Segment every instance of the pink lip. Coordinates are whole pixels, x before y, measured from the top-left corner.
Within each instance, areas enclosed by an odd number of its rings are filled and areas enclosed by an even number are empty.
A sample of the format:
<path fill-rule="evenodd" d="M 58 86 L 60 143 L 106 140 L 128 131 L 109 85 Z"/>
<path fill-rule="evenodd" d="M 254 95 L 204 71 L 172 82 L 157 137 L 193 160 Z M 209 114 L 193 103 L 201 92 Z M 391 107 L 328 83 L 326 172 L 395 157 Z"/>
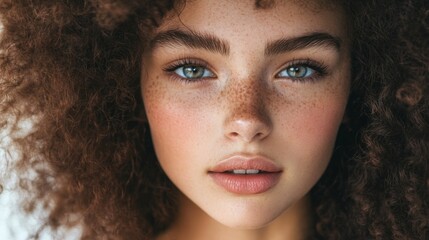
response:
<path fill-rule="evenodd" d="M 208 172 L 213 179 L 215 183 L 222 187 L 227 191 L 238 194 L 255 194 L 265 192 L 275 186 L 278 182 L 282 173 L 282 168 L 271 161 L 261 156 L 247 157 L 240 155 L 235 155 L 220 162 Z M 244 170 L 254 169 L 262 171 L 262 173 L 254 174 L 236 174 L 230 173 L 234 170 Z"/>

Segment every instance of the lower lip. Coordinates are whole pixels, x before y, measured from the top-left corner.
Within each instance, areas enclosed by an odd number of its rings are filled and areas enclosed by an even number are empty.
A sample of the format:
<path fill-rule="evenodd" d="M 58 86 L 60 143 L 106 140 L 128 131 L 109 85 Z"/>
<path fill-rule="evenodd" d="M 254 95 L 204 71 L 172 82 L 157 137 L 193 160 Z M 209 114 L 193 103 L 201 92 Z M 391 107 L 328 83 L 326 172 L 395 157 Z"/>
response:
<path fill-rule="evenodd" d="M 214 180 L 215 183 L 222 187 L 226 190 L 232 193 L 241 194 L 256 194 L 266 192 L 277 184 L 280 178 L 281 172 L 272 173 L 254 174 L 242 174 L 216 173 L 214 172 L 209 174 Z"/>

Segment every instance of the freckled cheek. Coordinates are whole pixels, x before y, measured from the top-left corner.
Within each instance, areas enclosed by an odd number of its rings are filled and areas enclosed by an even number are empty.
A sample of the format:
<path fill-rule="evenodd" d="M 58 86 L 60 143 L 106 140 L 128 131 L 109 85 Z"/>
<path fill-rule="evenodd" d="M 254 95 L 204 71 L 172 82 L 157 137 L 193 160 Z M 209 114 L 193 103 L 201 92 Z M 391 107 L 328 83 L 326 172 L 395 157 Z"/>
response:
<path fill-rule="evenodd" d="M 192 124 L 188 124 L 197 121 L 198 117 L 193 109 L 188 107 L 184 107 L 185 103 L 175 96 L 175 92 L 171 92 L 173 89 L 164 83 L 165 79 L 161 79 L 158 77 L 153 77 L 143 83 L 143 91 L 142 91 L 144 106 L 146 114 L 149 124 L 153 140 L 156 148 L 160 148 L 164 146 L 171 145 L 175 146 L 177 143 L 187 139 L 186 137 L 191 130 L 192 132 Z"/>
<path fill-rule="evenodd" d="M 147 116 L 149 121 L 152 138 L 157 156 L 161 164 L 170 176 L 176 172 L 186 171 L 195 167 L 195 162 L 191 160 L 201 158 L 200 153 L 205 149 L 203 136 L 208 136 L 204 133 L 208 125 L 204 114 L 201 110 L 199 106 L 190 102 L 178 99 L 174 99 L 169 93 L 163 96 L 158 95 L 155 100 L 149 95 L 144 99 Z M 191 149 L 199 149 L 202 151 L 188 151 Z M 170 173 L 169 169 L 175 169 Z"/>
<path fill-rule="evenodd" d="M 345 103 L 345 99 L 326 99 L 322 101 L 312 102 L 301 108 L 296 110 L 290 119 L 291 131 L 290 135 L 297 146 L 297 148 L 306 148 L 303 152 L 312 155 L 306 159 L 322 158 L 323 156 L 330 157 L 335 141 L 338 129 L 343 118 Z"/>
<path fill-rule="evenodd" d="M 175 142 L 181 142 L 189 140 L 195 134 L 193 133 L 197 131 L 199 123 L 201 122 L 200 117 L 196 112 L 188 109 L 179 108 L 179 109 L 173 106 L 167 107 L 160 106 L 152 108 L 147 111 L 151 130 L 152 134 L 157 135 L 153 137 L 161 137 L 165 140 L 169 141 L 172 140 Z"/>
<path fill-rule="evenodd" d="M 342 120 L 345 103 L 341 103 L 336 99 L 328 100 L 326 99 L 322 101 L 315 101 L 305 106 L 298 107 L 294 110 L 288 113 L 290 115 L 283 117 L 288 124 L 283 133 L 284 147 L 281 148 L 281 156 L 284 156 L 284 163 L 288 171 L 287 177 L 290 183 L 296 183 L 291 185 L 290 190 L 299 193 L 308 191 L 322 175 L 332 155 L 332 151 L 334 146 L 338 128 Z"/>
<path fill-rule="evenodd" d="M 339 125 L 341 121 L 343 109 L 340 107 L 334 107 L 327 105 L 323 107 L 317 107 L 309 110 L 305 116 L 303 116 L 300 127 L 301 133 L 307 138 L 311 136 L 317 138 L 322 138 L 331 139 L 335 138 L 336 133 Z"/>

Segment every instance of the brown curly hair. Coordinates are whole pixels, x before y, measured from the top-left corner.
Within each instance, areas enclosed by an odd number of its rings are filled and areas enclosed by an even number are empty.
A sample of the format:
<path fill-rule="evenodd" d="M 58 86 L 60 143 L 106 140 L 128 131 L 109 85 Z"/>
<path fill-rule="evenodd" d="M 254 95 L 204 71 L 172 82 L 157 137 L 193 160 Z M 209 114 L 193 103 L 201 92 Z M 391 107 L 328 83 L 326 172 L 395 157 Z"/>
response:
<path fill-rule="evenodd" d="M 0 0 L 0 21 L 3 25 L 0 46 L 0 126 L 20 149 L 19 159 L 14 167 L 23 177 L 30 170 L 37 174 L 35 178 L 21 177 L 20 186 L 32 195 L 22 204 L 29 214 L 40 206 L 50 213 L 33 237 L 38 240 L 40 232 L 47 228 L 54 230 L 78 225 L 83 228 L 82 239 L 148 239 L 167 228 L 175 216 L 177 190 L 165 175 L 156 160 L 144 114 L 140 90 L 141 54 L 153 31 L 160 23 L 168 11 L 180 7 L 183 1 L 161 0 L 78 0 L 74 1 L 40 0 Z M 362 0 L 341 3 L 349 17 L 352 42 L 352 91 L 347 109 L 348 123 L 341 126 L 333 157 L 326 171 L 311 193 L 315 214 L 317 239 L 429 239 L 429 99 L 428 95 L 429 69 L 429 2 L 425 0 Z M 23 136 L 21 122 L 32 118 L 34 125 L 29 133 Z M 272 7 L 271 1 L 255 1 L 255 7 L 263 8 Z"/>

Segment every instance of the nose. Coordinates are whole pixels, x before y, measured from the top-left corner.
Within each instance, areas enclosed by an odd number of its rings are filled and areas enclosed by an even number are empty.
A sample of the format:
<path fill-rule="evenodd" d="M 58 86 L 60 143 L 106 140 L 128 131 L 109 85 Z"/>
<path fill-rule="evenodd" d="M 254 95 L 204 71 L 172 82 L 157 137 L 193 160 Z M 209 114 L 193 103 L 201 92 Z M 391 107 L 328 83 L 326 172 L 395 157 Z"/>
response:
<path fill-rule="evenodd" d="M 226 135 L 230 139 L 235 141 L 240 140 L 248 143 L 264 139 L 268 136 L 270 132 L 270 128 L 263 122 L 257 119 L 252 119 L 238 118 L 230 122 Z"/>
<path fill-rule="evenodd" d="M 250 83 L 252 84 L 245 84 L 241 83 L 227 91 L 227 96 L 225 96 L 226 101 L 227 115 L 224 126 L 225 132 L 225 136 L 229 139 L 235 141 L 242 141 L 248 143 L 265 139 L 271 133 L 272 127 L 271 120 L 266 108 L 266 105 L 269 100 L 269 95 L 260 84 Z"/>

